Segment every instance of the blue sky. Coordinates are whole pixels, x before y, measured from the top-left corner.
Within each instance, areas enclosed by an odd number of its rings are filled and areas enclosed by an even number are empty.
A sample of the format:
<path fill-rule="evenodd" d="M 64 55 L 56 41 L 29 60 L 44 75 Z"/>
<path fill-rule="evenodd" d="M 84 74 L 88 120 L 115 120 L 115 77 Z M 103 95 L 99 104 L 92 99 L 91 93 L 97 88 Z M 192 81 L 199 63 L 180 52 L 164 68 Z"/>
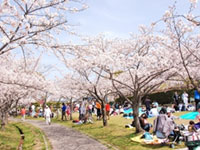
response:
<path fill-rule="evenodd" d="M 75 28 L 77 32 L 88 35 L 95 35 L 102 32 L 107 32 L 113 34 L 113 36 L 122 36 L 127 37 L 130 32 L 137 32 L 138 26 L 142 24 L 149 25 L 153 22 L 161 18 L 170 5 L 174 4 L 174 0 L 85 0 L 89 7 L 88 9 L 80 13 L 74 14 L 70 17 L 69 22 L 80 25 Z M 189 0 L 178 0 L 178 5 L 181 10 L 188 8 Z"/>
<path fill-rule="evenodd" d="M 107 33 L 110 37 L 120 37 L 124 38 L 128 37 L 130 33 L 137 33 L 139 25 L 143 24 L 145 25 L 149 25 L 153 22 L 159 20 L 168 8 L 170 5 L 174 4 L 174 0 L 85 0 L 86 4 L 90 7 L 88 9 L 79 13 L 70 14 L 68 19 L 69 23 L 75 25 L 74 29 L 78 34 L 87 35 L 96 35 L 103 32 Z M 54 56 L 44 56 L 43 62 L 46 64 L 56 64 L 62 70 L 63 66 L 58 62 Z M 183 11 L 188 9 L 189 5 L 189 0 L 177 0 L 178 11 Z M 77 37 L 71 36 L 62 36 L 63 41 L 68 41 L 70 40 L 76 43 L 79 41 Z M 56 75 L 57 77 L 58 73 L 55 71 L 48 76 L 51 78 Z"/>

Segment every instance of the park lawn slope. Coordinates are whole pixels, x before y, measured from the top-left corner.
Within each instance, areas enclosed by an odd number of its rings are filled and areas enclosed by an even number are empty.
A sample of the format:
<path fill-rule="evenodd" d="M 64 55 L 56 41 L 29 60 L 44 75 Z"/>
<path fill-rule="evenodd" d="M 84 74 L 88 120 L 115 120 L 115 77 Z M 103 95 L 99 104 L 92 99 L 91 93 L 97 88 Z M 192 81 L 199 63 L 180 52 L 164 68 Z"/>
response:
<path fill-rule="evenodd" d="M 110 148 L 112 149 L 127 150 L 147 150 L 152 149 L 167 150 L 172 148 L 169 148 L 169 145 L 164 146 L 160 145 L 147 145 L 138 143 L 131 141 L 132 137 L 136 136 L 134 128 L 133 129 L 129 129 L 125 128 L 125 124 L 129 124 L 133 121 L 124 118 L 120 115 L 121 116 L 117 116 L 111 117 L 112 118 L 108 121 L 108 125 L 107 127 L 103 127 L 102 125 L 102 121 L 96 121 L 95 117 L 95 122 L 92 124 L 75 125 L 70 121 L 65 121 L 55 120 L 53 121 L 61 124 L 75 129 L 97 140 L 106 145 Z M 177 120 L 178 124 L 185 123 L 183 124 L 188 123 L 188 121 L 182 120 Z M 182 143 L 181 145 L 176 145 L 176 148 L 182 148 L 186 146 Z M 154 118 L 149 118 L 149 122 L 153 123 Z M 77 119 L 77 114 L 75 114 L 73 119 Z M 176 115 L 181 115 L 182 113 L 178 114 Z"/>
<path fill-rule="evenodd" d="M 16 122 L 10 122 L 6 127 L 4 131 L 0 131 L 0 149 L 5 150 L 16 150 L 19 144 L 21 136 L 18 129 L 17 130 L 16 126 L 20 128 L 23 131 L 25 138 L 23 146 L 23 150 L 45 150 L 45 145 L 43 137 L 44 134 L 37 128 L 33 126 L 26 123 Z M 51 147 L 49 143 L 48 144 L 48 148 L 51 149 Z"/>

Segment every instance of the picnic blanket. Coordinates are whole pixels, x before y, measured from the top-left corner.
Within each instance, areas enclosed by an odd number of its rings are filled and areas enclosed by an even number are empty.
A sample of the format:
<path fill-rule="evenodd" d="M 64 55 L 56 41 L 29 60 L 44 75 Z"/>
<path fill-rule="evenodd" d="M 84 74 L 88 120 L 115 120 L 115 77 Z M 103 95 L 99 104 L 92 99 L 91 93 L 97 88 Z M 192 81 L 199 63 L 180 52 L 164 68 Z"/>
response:
<path fill-rule="evenodd" d="M 124 110 L 124 114 L 127 114 L 127 116 L 124 116 L 124 118 L 129 119 L 133 119 L 133 116 L 129 116 L 128 114 L 133 113 L 133 109 L 131 108 Z M 141 115 L 143 113 L 145 112 L 142 112 L 142 109 L 140 107 L 139 110 L 139 115 Z"/>
<path fill-rule="evenodd" d="M 130 108 L 126 110 L 124 110 L 124 114 L 128 114 L 133 112 L 133 110 L 134 109 Z M 140 107 L 139 109 L 139 113 L 142 113 L 142 109 Z"/>
<path fill-rule="evenodd" d="M 192 120 L 194 120 L 198 114 L 198 112 L 190 112 L 188 113 L 187 113 L 183 115 L 180 116 L 181 119 Z"/>
<path fill-rule="evenodd" d="M 131 137 L 131 141 L 143 144 L 155 145 L 163 143 L 167 142 L 166 141 L 166 139 L 159 139 L 155 136 L 154 135 L 152 140 L 141 139 L 141 135 L 138 135 L 136 136 L 132 138 Z"/>

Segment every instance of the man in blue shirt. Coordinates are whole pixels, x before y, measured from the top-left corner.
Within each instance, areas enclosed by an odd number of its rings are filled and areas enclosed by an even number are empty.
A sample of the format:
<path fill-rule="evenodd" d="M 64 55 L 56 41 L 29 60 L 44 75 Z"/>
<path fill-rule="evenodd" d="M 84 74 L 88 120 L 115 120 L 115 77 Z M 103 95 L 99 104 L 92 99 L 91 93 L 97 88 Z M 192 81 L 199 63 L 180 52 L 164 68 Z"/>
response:
<path fill-rule="evenodd" d="M 196 106 L 196 110 L 198 110 L 198 104 L 200 101 L 200 94 L 197 89 L 194 91 L 194 97 Z"/>
<path fill-rule="evenodd" d="M 66 106 L 63 102 L 62 105 L 62 118 L 61 118 L 63 122 L 63 119 L 64 117 L 66 121 Z"/>

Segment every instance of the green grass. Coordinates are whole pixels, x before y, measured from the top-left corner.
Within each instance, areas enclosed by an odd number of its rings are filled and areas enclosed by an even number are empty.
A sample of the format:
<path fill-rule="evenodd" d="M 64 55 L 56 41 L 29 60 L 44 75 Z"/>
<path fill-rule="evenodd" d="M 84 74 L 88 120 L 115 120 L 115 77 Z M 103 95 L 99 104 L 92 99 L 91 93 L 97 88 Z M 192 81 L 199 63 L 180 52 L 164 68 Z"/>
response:
<path fill-rule="evenodd" d="M 147 145 L 138 143 L 131 141 L 132 137 L 136 136 L 134 128 L 133 129 L 129 129 L 125 128 L 125 124 L 129 124 L 133 121 L 124 118 L 120 115 L 121 116 L 113 116 L 108 122 L 108 126 L 103 128 L 102 121 L 96 121 L 92 124 L 74 125 L 71 121 L 67 121 L 53 120 L 53 122 L 59 123 L 68 127 L 74 128 L 75 129 L 94 138 L 112 149 L 116 148 L 120 150 L 145 150 L 154 149 L 167 150 L 172 148 L 169 148 L 169 145 L 164 146 L 158 145 Z M 189 120 L 185 120 L 177 119 L 176 121 L 178 125 L 179 124 L 183 123 L 184 124 L 188 124 Z M 186 146 L 182 143 L 181 145 L 176 145 L 176 148 L 182 148 Z M 179 112 L 174 115 L 179 116 L 185 113 L 186 112 Z M 75 120 L 78 118 L 78 114 L 73 114 Z M 150 118 L 149 121 L 151 124 L 155 118 Z"/>
<path fill-rule="evenodd" d="M 43 139 L 43 135 L 44 135 L 39 129 L 33 126 L 26 123 L 16 122 L 12 122 L 7 125 L 6 126 L 4 131 L 0 131 L 0 149 L 5 150 L 16 150 L 19 144 L 21 136 L 17 128 L 15 127 L 17 126 L 22 130 L 25 136 L 25 138 L 23 146 L 23 150 L 45 150 L 45 144 Z M 48 146 L 50 150 L 51 148 L 51 147 L 49 143 Z"/>

